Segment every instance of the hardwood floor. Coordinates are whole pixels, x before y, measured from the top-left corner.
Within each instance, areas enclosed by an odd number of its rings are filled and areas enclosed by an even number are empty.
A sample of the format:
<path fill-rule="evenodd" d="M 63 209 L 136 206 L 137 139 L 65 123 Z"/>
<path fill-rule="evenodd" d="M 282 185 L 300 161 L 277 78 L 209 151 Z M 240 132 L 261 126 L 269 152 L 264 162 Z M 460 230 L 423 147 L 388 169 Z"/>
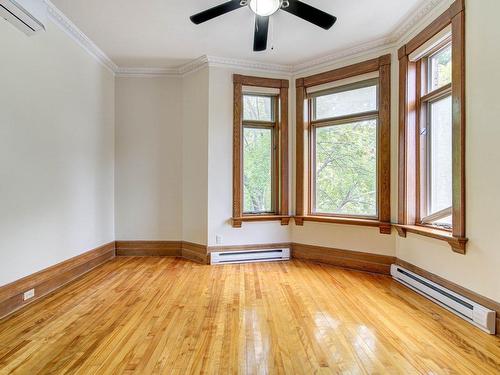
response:
<path fill-rule="evenodd" d="M 283 373 L 290 374 L 338 373 L 347 374 L 500 374 L 500 339 L 484 334 L 455 316 L 396 283 L 387 277 L 299 261 L 240 265 L 206 266 L 178 258 L 134 258 L 118 257 L 52 294 L 0 322 L 0 373 L 33 374 L 105 374 L 109 373 L 162 374 L 245 374 Z"/>

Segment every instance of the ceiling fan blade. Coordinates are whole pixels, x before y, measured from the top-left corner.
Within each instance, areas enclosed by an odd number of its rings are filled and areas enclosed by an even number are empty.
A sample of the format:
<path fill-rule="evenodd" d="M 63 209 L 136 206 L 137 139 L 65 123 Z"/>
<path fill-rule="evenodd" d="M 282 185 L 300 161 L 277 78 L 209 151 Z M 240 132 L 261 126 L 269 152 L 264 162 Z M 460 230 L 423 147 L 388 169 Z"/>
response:
<path fill-rule="evenodd" d="M 318 26 L 326 30 L 330 29 L 333 26 L 337 19 L 335 16 L 329 14 L 309 5 L 302 2 L 298 0 L 289 0 L 289 6 L 281 9 Z"/>
<path fill-rule="evenodd" d="M 241 5 L 241 0 L 232 0 L 214 7 L 194 15 L 189 18 L 195 24 L 200 24 L 204 22 L 208 21 L 212 19 L 245 6 L 246 5 Z"/>
<path fill-rule="evenodd" d="M 253 50 L 257 52 L 258 51 L 263 51 L 267 49 L 268 30 L 269 24 L 269 16 L 262 16 L 256 15 L 255 22 L 254 45 Z"/>

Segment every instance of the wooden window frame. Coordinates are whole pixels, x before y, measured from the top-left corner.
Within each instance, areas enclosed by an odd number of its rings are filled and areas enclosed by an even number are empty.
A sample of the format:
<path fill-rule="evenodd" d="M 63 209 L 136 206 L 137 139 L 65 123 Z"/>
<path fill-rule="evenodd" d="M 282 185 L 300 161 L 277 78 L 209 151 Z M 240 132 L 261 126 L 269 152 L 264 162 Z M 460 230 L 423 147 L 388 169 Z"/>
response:
<path fill-rule="evenodd" d="M 399 65 L 399 132 L 398 223 L 396 227 L 400 236 L 406 237 L 407 232 L 418 234 L 448 242 L 454 252 L 465 254 L 467 241 L 465 223 L 465 35 L 465 8 L 463 0 L 456 0 L 447 10 L 410 41 L 398 50 Z M 422 224 L 420 195 L 421 189 L 419 166 L 421 162 L 419 133 L 422 114 L 422 101 L 429 99 L 426 95 L 420 95 L 422 83 L 422 60 L 410 61 L 410 55 L 451 24 L 452 66 L 452 84 L 436 90 L 428 95 L 442 94 L 447 90 L 451 92 L 452 102 L 452 154 L 453 164 L 452 168 L 453 200 L 452 210 L 453 226 L 452 230 L 440 229 Z"/>
<path fill-rule="evenodd" d="M 363 62 L 326 72 L 302 78 L 296 79 L 296 213 L 294 217 L 295 224 L 301 226 L 306 221 L 327 222 L 329 223 L 378 227 L 381 234 L 390 234 L 392 229 L 391 220 L 390 186 L 391 182 L 390 177 L 391 152 L 390 148 L 391 128 L 391 54 Z M 312 215 L 311 184 L 311 142 L 312 138 L 311 113 L 311 100 L 307 98 L 307 89 L 312 87 L 368 74 L 378 71 L 379 89 L 378 127 L 378 145 L 377 178 L 378 183 L 377 218 L 367 218 L 332 215 Z"/>
<path fill-rule="evenodd" d="M 232 227 L 241 228 L 243 222 L 274 221 L 280 221 L 282 225 L 288 225 L 290 219 L 288 195 L 289 191 L 288 152 L 288 99 L 289 81 L 285 80 L 233 74 L 233 87 L 234 91 L 233 98 L 233 208 Z M 275 149 L 273 164 L 273 206 L 275 213 L 247 214 L 243 212 L 243 153 L 242 142 L 244 126 L 258 123 L 254 121 L 243 121 L 243 86 L 263 88 L 278 89 L 280 94 L 275 95 L 274 142 Z"/>

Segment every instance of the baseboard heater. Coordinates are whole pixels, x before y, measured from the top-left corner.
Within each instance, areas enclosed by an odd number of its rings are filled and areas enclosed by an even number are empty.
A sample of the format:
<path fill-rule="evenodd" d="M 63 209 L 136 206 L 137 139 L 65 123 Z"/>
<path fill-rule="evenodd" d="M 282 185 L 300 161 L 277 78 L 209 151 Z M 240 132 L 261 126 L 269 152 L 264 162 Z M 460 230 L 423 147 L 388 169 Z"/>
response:
<path fill-rule="evenodd" d="M 211 252 L 211 264 L 225 264 L 242 263 L 261 262 L 282 261 L 290 259 L 290 249 L 286 248 L 280 249 L 265 249 L 251 250 L 227 252 Z"/>
<path fill-rule="evenodd" d="M 443 307 L 484 331 L 490 334 L 495 334 L 495 328 L 496 312 L 474 302 L 458 294 L 404 268 L 394 264 L 391 267 L 391 274 L 395 280 L 410 288 Z"/>

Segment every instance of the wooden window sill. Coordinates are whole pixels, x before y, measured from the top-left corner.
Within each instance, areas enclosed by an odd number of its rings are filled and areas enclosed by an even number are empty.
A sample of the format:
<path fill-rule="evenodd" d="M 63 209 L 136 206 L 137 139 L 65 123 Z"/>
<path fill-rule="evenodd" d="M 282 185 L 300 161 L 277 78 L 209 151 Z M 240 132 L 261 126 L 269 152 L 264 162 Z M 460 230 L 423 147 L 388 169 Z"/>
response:
<path fill-rule="evenodd" d="M 243 222 L 249 222 L 272 221 L 281 221 L 281 225 L 288 225 L 291 217 L 286 215 L 248 215 L 250 216 L 236 217 L 232 217 L 232 226 L 235 228 L 241 228 Z"/>
<path fill-rule="evenodd" d="M 391 234 L 392 227 L 391 223 L 386 223 L 375 220 L 366 219 L 350 218 L 335 217 L 327 216 L 317 216 L 310 215 L 306 216 L 297 216 L 293 217 L 296 225 L 302 226 L 304 221 L 319 222 L 338 224 L 352 225 L 372 227 L 378 227 L 381 234 Z"/>
<path fill-rule="evenodd" d="M 401 237 L 407 237 L 407 232 L 424 236 L 432 238 L 439 240 L 446 241 L 451 247 L 454 252 L 461 254 L 466 254 L 466 245 L 469 239 L 460 237 L 454 237 L 451 232 L 444 230 L 440 229 L 414 225 L 404 225 L 394 224 L 394 227 L 397 229 L 398 233 Z"/>

